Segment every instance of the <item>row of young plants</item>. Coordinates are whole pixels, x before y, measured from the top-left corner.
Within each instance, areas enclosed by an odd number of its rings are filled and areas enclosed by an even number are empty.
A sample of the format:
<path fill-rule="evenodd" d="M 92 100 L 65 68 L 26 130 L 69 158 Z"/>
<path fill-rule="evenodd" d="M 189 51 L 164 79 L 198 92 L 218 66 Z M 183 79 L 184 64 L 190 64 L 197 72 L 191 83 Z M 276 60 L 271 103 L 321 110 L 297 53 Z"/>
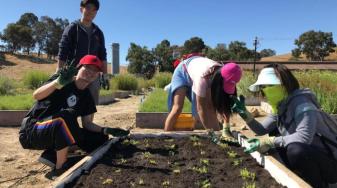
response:
<path fill-rule="evenodd" d="M 323 110 L 331 114 L 337 114 L 337 72 L 329 71 L 294 71 L 294 76 L 298 79 L 301 88 L 309 88 L 315 93 L 320 104 Z M 139 111 L 142 112 L 167 112 L 167 93 L 161 89 L 157 89 L 152 93 L 151 93 L 141 105 Z M 238 95 L 244 95 L 246 98 L 251 97 L 261 97 L 259 93 L 254 93 L 250 92 L 247 88 L 257 80 L 250 71 L 244 71 L 242 78 L 237 86 L 238 91 Z M 190 104 L 188 100 L 184 101 L 188 101 L 184 108 L 184 112 L 190 112 Z"/>

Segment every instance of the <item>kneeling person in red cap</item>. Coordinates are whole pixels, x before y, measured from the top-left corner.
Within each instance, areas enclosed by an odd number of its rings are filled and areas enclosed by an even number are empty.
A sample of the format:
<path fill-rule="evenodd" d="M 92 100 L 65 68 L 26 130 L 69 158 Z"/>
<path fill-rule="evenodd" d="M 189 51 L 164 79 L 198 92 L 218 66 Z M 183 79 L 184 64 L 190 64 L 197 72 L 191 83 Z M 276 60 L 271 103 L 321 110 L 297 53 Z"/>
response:
<path fill-rule="evenodd" d="M 53 168 L 52 177 L 62 174 L 66 169 L 70 167 L 67 159 L 69 146 L 76 145 L 87 152 L 91 152 L 108 140 L 108 135 L 119 136 L 125 136 L 129 134 L 129 131 L 116 128 L 101 127 L 92 122 L 91 115 L 97 112 L 93 98 L 87 86 L 97 78 L 102 70 L 102 62 L 96 56 L 90 55 L 86 55 L 80 61 L 78 65 L 78 74 L 76 67 L 71 66 L 67 67 L 51 77 L 43 86 L 34 91 L 33 96 L 37 101 L 24 119 L 19 134 L 19 140 L 24 149 L 30 149 L 45 150 L 39 159 L 39 161 Z M 76 118 L 81 116 L 83 128 L 80 128 Z"/>

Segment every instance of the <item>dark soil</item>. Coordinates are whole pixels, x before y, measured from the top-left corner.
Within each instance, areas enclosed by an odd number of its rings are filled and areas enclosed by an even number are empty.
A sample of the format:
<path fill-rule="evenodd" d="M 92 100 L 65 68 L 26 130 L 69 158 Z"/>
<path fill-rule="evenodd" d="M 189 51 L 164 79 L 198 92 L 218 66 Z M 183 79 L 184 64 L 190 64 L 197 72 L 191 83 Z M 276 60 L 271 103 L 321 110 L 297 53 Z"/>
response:
<path fill-rule="evenodd" d="M 282 187 L 260 166 L 256 163 L 255 159 L 244 153 L 243 148 L 225 145 L 219 146 L 212 143 L 207 139 L 194 136 L 189 138 L 176 139 L 168 138 L 151 138 L 136 140 L 126 140 L 114 144 L 104 157 L 98 161 L 91 171 L 83 175 L 72 185 L 67 186 L 84 187 L 119 187 L 123 188 L 130 187 L 172 187 L 176 188 L 181 187 L 249 187 L 266 187 L 270 188 L 277 187 Z M 244 173 L 246 171 L 246 175 L 239 175 Z"/>

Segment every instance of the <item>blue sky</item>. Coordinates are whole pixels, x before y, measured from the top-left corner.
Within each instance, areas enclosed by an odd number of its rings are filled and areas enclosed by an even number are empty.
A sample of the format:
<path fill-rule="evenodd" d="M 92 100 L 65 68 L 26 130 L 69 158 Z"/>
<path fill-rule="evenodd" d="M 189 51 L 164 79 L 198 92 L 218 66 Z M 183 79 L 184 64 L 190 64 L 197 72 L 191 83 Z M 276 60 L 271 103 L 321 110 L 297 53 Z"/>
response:
<path fill-rule="evenodd" d="M 224 43 L 228 45 L 231 41 L 237 40 L 246 42 L 248 48 L 253 48 L 253 42 L 255 35 L 261 40 L 257 50 L 268 48 L 275 49 L 277 54 L 289 53 L 294 47 L 294 39 L 304 32 L 311 30 L 320 30 L 326 32 L 332 32 L 336 43 L 337 33 L 337 9 L 337 0 L 220 0 L 106 0 L 101 0 L 101 7 L 94 21 L 104 31 L 108 56 L 108 61 L 111 61 L 111 44 L 115 42 L 120 43 L 120 58 L 121 64 L 126 64 L 125 59 L 130 42 L 153 48 L 164 39 L 168 39 L 172 44 L 183 45 L 184 41 L 194 36 L 201 37 L 208 46 L 215 47 L 217 43 Z M 10 0 L 2 4 L 2 11 L 0 11 L 0 32 L 4 29 L 8 23 L 16 22 L 23 13 L 31 12 L 39 17 L 47 15 L 53 18 L 59 17 L 73 21 L 80 18 L 79 0 Z"/>

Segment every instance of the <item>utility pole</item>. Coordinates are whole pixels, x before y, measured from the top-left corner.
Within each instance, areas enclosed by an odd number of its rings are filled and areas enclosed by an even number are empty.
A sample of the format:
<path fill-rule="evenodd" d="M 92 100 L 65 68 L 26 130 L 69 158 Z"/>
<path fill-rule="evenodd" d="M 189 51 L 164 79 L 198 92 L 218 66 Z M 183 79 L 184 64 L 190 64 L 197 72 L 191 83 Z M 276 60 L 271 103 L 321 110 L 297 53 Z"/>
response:
<path fill-rule="evenodd" d="M 256 70 L 256 65 L 257 55 L 257 51 L 258 39 L 259 38 L 255 37 L 253 45 L 254 45 L 254 58 L 253 71 L 253 75 L 255 78 Z"/>

